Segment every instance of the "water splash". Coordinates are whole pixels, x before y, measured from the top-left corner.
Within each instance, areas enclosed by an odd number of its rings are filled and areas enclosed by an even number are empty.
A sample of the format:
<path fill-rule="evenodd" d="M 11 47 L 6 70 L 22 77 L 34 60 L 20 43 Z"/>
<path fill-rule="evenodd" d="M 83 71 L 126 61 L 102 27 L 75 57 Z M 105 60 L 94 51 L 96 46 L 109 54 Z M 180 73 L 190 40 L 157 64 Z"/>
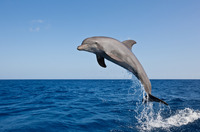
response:
<path fill-rule="evenodd" d="M 198 119 L 200 119 L 200 111 L 196 111 L 192 109 L 188 108 L 186 108 L 182 110 L 177 110 L 177 112 L 173 115 L 167 118 L 162 117 L 161 112 L 163 111 L 161 110 L 160 109 L 158 113 L 154 112 L 152 103 L 149 106 L 144 109 L 143 110 L 141 114 L 136 117 L 138 121 L 138 125 L 137 128 L 142 131 L 148 130 L 147 131 L 153 130 L 157 128 L 165 129 L 166 130 L 170 130 L 171 127 L 179 127 L 183 125 L 187 125 L 189 123 L 193 122 Z"/>
<path fill-rule="evenodd" d="M 198 119 L 200 119 L 200 111 L 198 110 L 194 110 L 190 108 L 185 108 L 181 110 L 178 110 L 172 114 L 172 112 L 171 108 L 164 105 L 163 104 L 154 104 L 150 102 L 146 104 L 143 104 L 141 100 L 141 97 L 145 98 L 145 92 L 143 87 L 141 83 L 139 84 L 135 83 L 134 79 L 133 81 L 134 81 L 134 90 L 133 94 L 137 96 L 139 95 L 138 101 L 136 104 L 136 108 L 135 110 L 136 114 L 135 118 L 137 119 L 137 128 L 141 131 L 151 131 L 157 129 L 163 129 L 169 131 L 170 131 L 170 128 L 175 127 L 179 127 L 183 125 L 186 125 L 193 122 Z M 140 86 L 140 88 L 135 88 L 136 87 L 137 87 Z"/>

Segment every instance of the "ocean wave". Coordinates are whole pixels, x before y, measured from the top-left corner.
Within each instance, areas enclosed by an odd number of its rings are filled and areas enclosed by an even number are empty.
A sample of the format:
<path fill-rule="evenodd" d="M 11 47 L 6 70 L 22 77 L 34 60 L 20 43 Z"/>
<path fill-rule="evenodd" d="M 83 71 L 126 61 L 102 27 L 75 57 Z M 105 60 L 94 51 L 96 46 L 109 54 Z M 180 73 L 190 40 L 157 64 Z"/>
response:
<path fill-rule="evenodd" d="M 182 110 L 177 110 L 175 114 L 167 118 L 163 118 L 161 114 L 161 112 L 155 113 L 154 114 L 153 110 L 149 112 L 148 113 L 146 108 L 141 115 L 137 117 L 139 124 L 137 127 L 141 130 L 146 130 L 148 131 L 156 129 L 154 128 L 159 128 L 163 129 L 168 130 L 173 127 L 179 127 L 183 125 L 186 125 L 195 121 L 196 120 L 200 119 L 200 112 L 199 110 L 195 110 L 188 108 L 186 108 Z M 150 107 L 149 110 L 153 108 L 151 107 Z"/>
<path fill-rule="evenodd" d="M 154 106 L 152 102 L 150 102 L 145 105 L 140 101 L 137 104 L 135 111 L 137 113 L 135 117 L 136 117 L 138 123 L 137 128 L 141 131 L 150 131 L 160 129 L 158 130 L 163 129 L 169 131 L 170 131 L 171 128 L 176 127 L 180 127 L 184 125 L 186 125 L 200 119 L 200 112 L 199 110 L 195 110 L 191 108 L 186 108 L 178 110 L 177 110 L 174 112 L 173 113 L 169 105 L 168 107 L 167 107 L 162 104 L 156 104 L 159 105 L 158 107 Z M 144 95 L 143 96 L 144 99 L 145 92 L 143 88 L 142 87 L 139 91 L 140 95 Z M 177 101 L 182 102 L 182 100 L 180 99 L 174 99 Z"/>

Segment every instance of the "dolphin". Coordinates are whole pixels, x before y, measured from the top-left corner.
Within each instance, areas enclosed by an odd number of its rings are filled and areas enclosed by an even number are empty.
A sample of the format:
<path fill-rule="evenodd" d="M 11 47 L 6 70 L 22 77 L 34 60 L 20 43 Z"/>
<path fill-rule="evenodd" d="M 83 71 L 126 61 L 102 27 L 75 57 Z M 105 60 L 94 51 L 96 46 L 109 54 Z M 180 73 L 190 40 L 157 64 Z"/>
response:
<path fill-rule="evenodd" d="M 110 61 L 124 68 L 133 73 L 136 77 L 142 84 L 144 88 L 146 93 L 146 97 L 142 100 L 145 102 L 152 101 L 156 102 L 160 102 L 166 105 L 168 105 L 167 103 L 160 99 L 152 95 L 151 94 L 151 84 L 149 79 L 145 71 L 140 63 L 136 57 L 132 52 L 131 49 L 134 44 L 136 44 L 137 43 L 133 40 L 126 40 L 122 42 L 119 41 L 113 38 L 107 37 L 92 37 L 84 39 L 80 46 L 77 47 L 77 49 L 81 51 L 85 51 L 90 52 L 96 54 L 97 61 L 99 65 L 105 68 L 106 68 L 106 65 L 104 59 L 105 58 Z"/>

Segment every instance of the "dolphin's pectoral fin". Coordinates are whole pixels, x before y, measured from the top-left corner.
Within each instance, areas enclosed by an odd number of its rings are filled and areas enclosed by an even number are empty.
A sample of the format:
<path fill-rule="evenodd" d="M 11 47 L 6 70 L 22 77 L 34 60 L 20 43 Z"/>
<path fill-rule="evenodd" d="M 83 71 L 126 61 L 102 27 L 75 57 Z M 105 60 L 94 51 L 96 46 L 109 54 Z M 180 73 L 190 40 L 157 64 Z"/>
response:
<path fill-rule="evenodd" d="M 122 42 L 125 46 L 126 44 L 126 48 L 127 46 L 131 51 L 132 46 L 137 43 L 133 40 L 126 40 Z"/>
<path fill-rule="evenodd" d="M 106 68 L 106 64 L 105 63 L 104 58 L 98 55 L 96 55 L 97 59 L 99 65 L 105 68 Z"/>

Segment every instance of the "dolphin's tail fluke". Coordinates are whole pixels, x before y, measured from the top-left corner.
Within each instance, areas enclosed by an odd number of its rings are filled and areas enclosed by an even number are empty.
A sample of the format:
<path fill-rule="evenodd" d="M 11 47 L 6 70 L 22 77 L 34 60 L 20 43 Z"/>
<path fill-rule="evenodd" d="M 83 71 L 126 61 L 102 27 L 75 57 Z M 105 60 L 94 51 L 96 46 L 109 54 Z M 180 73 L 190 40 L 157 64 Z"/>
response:
<path fill-rule="evenodd" d="M 143 98 L 143 102 L 145 102 L 145 103 L 149 101 L 152 102 L 160 102 L 166 105 L 169 105 L 167 103 L 160 99 L 150 94 L 147 95 L 149 96 L 146 95 L 144 100 Z"/>

